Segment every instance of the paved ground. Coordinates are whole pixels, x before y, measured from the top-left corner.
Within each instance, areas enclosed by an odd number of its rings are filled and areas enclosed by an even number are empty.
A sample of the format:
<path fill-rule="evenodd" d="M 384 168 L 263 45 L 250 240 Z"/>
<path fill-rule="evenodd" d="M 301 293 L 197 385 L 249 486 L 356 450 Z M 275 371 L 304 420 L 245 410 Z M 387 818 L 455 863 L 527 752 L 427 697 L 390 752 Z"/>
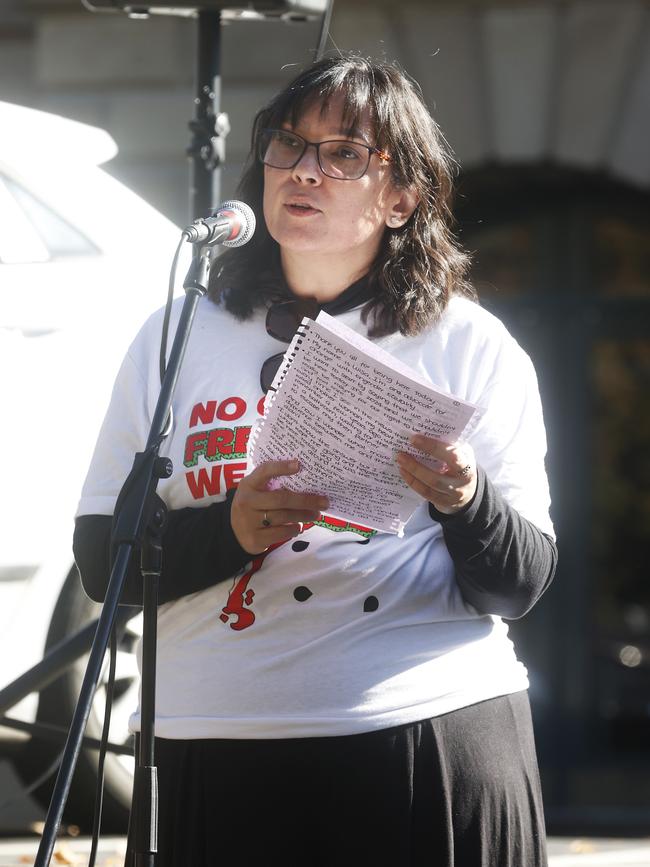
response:
<path fill-rule="evenodd" d="M 552 838 L 549 842 L 549 867 L 629 867 L 650 867 L 650 838 L 627 840 Z M 39 841 L 33 839 L 0 839 L 0 867 L 17 867 L 33 864 Z M 65 838 L 56 848 L 51 864 L 57 867 L 80 867 L 87 863 L 90 846 L 89 838 Z M 102 838 L 98 852 L 97 867 L 122 867 L 125 844 L 124 838 Z"/>
<path fill-rule="evenodd" d="M 8 839 L 0 840 L 0 867 L 23 867 L 23 865 L 33 865 L 38 848 L 39 839 Z M 52 867 L 73 867 L 81 867 L 88 862 L 88 858 L 90 851 L 90 840 L 86 838 L 64 838 L 57 844 L 51 862 Z M 125 838 L 117 838 L 104 838 L 100 841 L 96 862 L 96 867 L 122 867 L 125 850 Z"/>
<path fill-rule="evenodd" d="M 638 867 L 650 867 L 650 838 L 621 840 L 582 838 L 578 839 L 564 838 L 550 838 L 549 843 L 549 867 L 627 867 L 632 864 Z"/>

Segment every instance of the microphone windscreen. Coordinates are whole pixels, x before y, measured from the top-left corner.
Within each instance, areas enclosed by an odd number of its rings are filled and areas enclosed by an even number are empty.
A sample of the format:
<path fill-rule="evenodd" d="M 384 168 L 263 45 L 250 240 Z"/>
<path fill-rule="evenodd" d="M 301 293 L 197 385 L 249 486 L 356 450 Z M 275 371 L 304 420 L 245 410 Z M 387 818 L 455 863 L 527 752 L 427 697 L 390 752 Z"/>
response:
<path fill-rule="evenodd" d="M 223 246 L 230 247 L 238 247 L 247 243 L 253 236 L 256 226 L 256 220 L 254 212 L 246 203 L 236 200 L 228 200 L 220 205 L 219 209 L 214 214 L 215 217 L 227 212 L 234 214 L 238 218 L 239 224 L 239 229 L 234 236 L 223 241 Z"/>

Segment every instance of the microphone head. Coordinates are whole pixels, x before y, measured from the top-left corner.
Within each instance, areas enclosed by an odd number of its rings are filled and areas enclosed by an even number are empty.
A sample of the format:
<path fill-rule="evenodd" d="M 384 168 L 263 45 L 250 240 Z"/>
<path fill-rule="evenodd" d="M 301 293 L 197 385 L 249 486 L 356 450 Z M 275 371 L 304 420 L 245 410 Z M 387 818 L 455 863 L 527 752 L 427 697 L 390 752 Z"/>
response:
<path fill-rule="evenodd" d="M 215 211 L 213 217 L 224 216 L 233 218 L 238 222 L 238 226 L 234 230 L 234 236 L 223 241 L 223 246 L 230 247 L 238 247 L 247 243 L 252 237 L 254 233 L 256 225 L 256 220 L 254 212 L 248 205 L 243 202 L 235 200 L 228 200 L 220 205 L 217 211 Z"/>

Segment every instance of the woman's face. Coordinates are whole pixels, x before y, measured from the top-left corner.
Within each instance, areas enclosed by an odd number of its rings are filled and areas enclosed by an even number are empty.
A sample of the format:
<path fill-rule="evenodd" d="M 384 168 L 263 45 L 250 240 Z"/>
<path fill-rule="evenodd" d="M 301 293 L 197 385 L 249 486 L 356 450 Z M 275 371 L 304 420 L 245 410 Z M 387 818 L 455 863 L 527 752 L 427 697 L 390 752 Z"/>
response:
<path fill-rule="evenodd" d="M 338 257 L 348 255 L 355 271 L 369 267 L 376 256 L 395 201 L 401 196 L 392 185 L 390 165 L 382 161 L 377 154 L 372 154 L 367 172 L 358 180 L 338 180 L 325 175 L 320 171 L 315 148 L 310 146 L 306 150 L 298 164 L 290 170 L 264 166 L 264 188 L 263 207 L 265 220 L 270 233 L 280 246 L 282 253 L 294 256 L 301 254 Z M 342 99 L 337 97 L 331 100 L 325 113 L 321 115 L 321 103 L 315 103 L 305 112 L 293 128 L 288 122 L 283 125 L 312 143 L 335 139 L 349 139 L 372 146 L 376 144 L 369 116 L 364 113 L 352 135 L 346 128 L 342 115 Z"/>

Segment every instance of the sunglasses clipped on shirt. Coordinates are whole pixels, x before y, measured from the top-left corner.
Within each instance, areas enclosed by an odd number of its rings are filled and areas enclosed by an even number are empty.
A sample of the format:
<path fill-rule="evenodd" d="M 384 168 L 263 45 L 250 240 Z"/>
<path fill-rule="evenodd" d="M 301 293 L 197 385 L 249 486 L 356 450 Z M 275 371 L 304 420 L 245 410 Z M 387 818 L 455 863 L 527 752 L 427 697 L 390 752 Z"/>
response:
<path fill-rule="evenodd" d="M 322 308 L 314 298 L 300 298 L 274 303 L 269 307 L 266 317 L 266 330 L 268 334 L 276 339 L 289 344 L 304 317 L 315 319 Z M 260 375 L 260 382 L 261 388 L 264 393 L 268 392 L 281 365 L 284 357 L 284 352 L 280 352 L 266 359 L 261 368 Z"/>
<path fill-rule="evenodd" d="M 313 146 L 316 150 L 316 154 L 320 170 L 328 177 L 339 180 L 358 180 L 367 172 L 372 154 L 377 154 L 383 162 L 390 162 L 390 157 L 385 152 L 375 147 L 351 140 L 343 139 L 311 142 L 291 131 L 279 129 L 263 129 L 258 144 L 258 155 L 261 162 L 270 167 L 280 169 L 292 169 L 300 162 L 308 147 Z"/>

